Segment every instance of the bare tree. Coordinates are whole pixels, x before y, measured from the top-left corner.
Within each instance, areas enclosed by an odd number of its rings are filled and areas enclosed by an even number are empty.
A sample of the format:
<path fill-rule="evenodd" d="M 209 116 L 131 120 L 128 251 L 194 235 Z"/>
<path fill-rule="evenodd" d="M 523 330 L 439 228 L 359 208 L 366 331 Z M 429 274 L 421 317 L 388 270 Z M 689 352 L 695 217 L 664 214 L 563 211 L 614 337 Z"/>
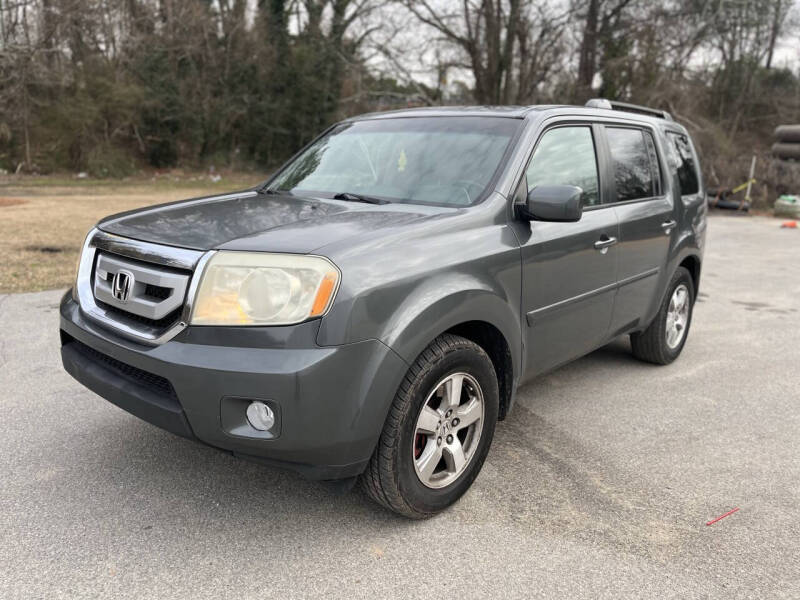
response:
<path fill-rule="evenodd" d="M 770 69 L 772 65 L 776 43 L 781 34 L 782 27 L 788 14 L 791 2 L 784 0 L 774 0 L 772 10 L 772 15 L 766 61 L 765 68 Z"/>
<path fill-rule="evenodd" d="M 798 24 L 790 17 L 798 3 L 793 0 L 341 0 L 0 0 L 0 166 L 5 170 L 81 169 L 100 175 L 121 175 L 146 165 L 155 167 L 241 161 L 274 165 L 336 119 L 358 112 L 423 104 L 480 102 L 490 104 L 580 101 L 595 94 L 667 108 L 691 128 L 712 172 L 722 181 L 738 169 L 737 152 L 741 146 L 764 147 L 776 123 L 800 120 L 800 76 L 777 59 L 783 41 L 796 38 Z"/>
<path fill-rule="evenodd" d="M 417 20 L 437 32 L 442 41 L 457 46 L 463 54 L 464 62 L 459 65 L 470 70 L 475 80 L 474 96 L 477 102 L 487 104 L 505 104 L 523 101 L 533 96 L 536 88 L 558 61 L 558 50 L 567 16 L 565 12 L 559 13 L 545 3 L 532 0 L 465 0 L 460 6 L 449 2 L 446 8 L 432 0 L 402 0 L 403 4 Z"/>
<path fill-rule="evenodd" d="M 626 48 L 632 40 L 633 27 L 631 23 L 625 23 L 626 17 L 630 17 L 639 0 L 589 0 L 589 3 L 577 1 L 574 5 L 581 27 L 577 84 L 575 94 L 576 100 L 583 100 L 592 94 L 592 88 L 598 68 L 606 71 L 603 94 L 614 96 L 617 88 L 610 75 L 618 67 L 619 61 L 627 56 Z M 585 6 L 585 11 L 581 10 L 581 6 Z"/>

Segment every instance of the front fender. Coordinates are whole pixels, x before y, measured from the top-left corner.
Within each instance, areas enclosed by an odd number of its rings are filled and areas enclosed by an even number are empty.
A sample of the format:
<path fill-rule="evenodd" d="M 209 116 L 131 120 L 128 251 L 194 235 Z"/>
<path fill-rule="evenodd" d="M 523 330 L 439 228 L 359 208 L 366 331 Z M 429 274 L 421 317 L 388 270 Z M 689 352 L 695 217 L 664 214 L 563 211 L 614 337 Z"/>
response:
<path fill-rule="evenodd" d="M 482 321 L 490 324 L 499 330 L 505 338 L 512 356 L 515 374 L 519 373 L 522 346 L 518 312 L 519 300 L 519 276 L 512 267 L 504 276 L 488 282 L 477 273 L 440 269 L 423 277 L 417 277 L 377 288 L 350 298 L 339 307 L 338 314 L 324 318 L 318 336 L 318 343 L 322 346 L 353 342 L 364 339 L 378 339 L 398 354 L 408 363 L 412 363 L 432 340 L 454 326 L 471 321 Z"/>
<path fill-rule="evenodd" d="M 405 376 L 407 368 L 433 340 L 444 332 L 464 323 L 476 321 L 490 325 L 504 337 L 508 347 L 514 379 L 519 379 L 523 365 L 520 316 L 521 280 L 521 260 L 518 240 L 506 222 L 506 200 L 497 196 L 496 201 L 418 225 L 398 235 L 366 240 L 340 247 L 332 247 L 319 251 L 335 262 L 343 275 L 337 298 L 320 325 L 316 342 L 321 346 L 334 346 L 372 339 L 381 341 L 400 358 L 405 366 L 400 377 Z"/>
<path fill-rule="evenodd" d="M 521 338 L 519 317 L 512 309 L 516 304 L 501 296 L 494 290 L 477 287 L 464 287 L 459 289 L 453 284 L 466 282 L 451 281 L 449 286 L 426 286 L 400 304 L 380 339 L 411 364 L 431 341 L 446 331 L 465 322 L 478 321 L 488 323 L 500 331 L 509 346 L 515 375 L 519 376 L 521 365 Z"/>

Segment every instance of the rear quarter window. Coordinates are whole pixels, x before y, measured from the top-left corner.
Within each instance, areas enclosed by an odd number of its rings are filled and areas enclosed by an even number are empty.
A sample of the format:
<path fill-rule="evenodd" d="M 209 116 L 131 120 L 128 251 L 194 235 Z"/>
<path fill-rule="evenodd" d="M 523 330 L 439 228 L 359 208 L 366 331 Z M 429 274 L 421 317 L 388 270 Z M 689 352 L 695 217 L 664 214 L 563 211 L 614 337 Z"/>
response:
<path fill-rule="evenodd" d="M 668 151 L 670 159 L 670 166 L 677 176 L 681 194 L 682 196 L 695 194 L 699 192 L 699 180 L 696 162 L 689 141 L 688 136 L 674 132 L 667 132 Z"/>

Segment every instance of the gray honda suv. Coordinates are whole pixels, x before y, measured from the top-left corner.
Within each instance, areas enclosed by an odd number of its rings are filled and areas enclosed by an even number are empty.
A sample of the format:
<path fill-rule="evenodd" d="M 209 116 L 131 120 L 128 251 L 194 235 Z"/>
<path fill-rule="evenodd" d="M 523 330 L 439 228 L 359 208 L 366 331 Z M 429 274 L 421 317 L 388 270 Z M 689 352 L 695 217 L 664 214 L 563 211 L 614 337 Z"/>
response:
<path fill-rule="evenodd" d="M 634 357 L 663 365 L 677 359 L 686 341 L 700 277 L 707 213 L 697 156 L 686 130 L 662 111 L 594 99 L 585 106 L 431 108 L 367 115 L 333 125 L 261 185 L 243 192 L 160 205 L 111 216 L 98 223 L 85 240 L 74 287 L 60 305 L 61 353 L 65 369 L 83 385 L 125 410 L 161 428 L 244 458 L 291 469 L 313 479 L 360 484 L 369 496 L 391 510 L 412 518 L 429 517 L 456 501 L 476 479 L 489 450 L 497 421 L 510 415 L 518 386 L 534 377 L 587 353 L 622 335 L 629 335 Z"/>

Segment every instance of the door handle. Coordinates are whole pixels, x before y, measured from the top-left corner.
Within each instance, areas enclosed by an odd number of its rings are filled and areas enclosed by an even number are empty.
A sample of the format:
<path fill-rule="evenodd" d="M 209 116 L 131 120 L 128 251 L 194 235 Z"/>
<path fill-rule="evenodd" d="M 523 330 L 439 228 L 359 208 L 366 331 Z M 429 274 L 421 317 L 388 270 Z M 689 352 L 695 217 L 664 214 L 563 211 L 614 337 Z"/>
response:
<path fill-rule="evenodd" d="M 614 246 L 617 242 L 617 237 L 604 237 L 594 243 L 594 248 L 599 251 L 603 254 L 607 253 L 609 247 Z"/>
<path fill-rule="evenodd" d="M 665 222 L 664 221 L 661 225 L 661 226 L 664 231 L 664 233 L 668 235 L 671 231 L 677 224 L 675 220 L 670 220 Z"/>

